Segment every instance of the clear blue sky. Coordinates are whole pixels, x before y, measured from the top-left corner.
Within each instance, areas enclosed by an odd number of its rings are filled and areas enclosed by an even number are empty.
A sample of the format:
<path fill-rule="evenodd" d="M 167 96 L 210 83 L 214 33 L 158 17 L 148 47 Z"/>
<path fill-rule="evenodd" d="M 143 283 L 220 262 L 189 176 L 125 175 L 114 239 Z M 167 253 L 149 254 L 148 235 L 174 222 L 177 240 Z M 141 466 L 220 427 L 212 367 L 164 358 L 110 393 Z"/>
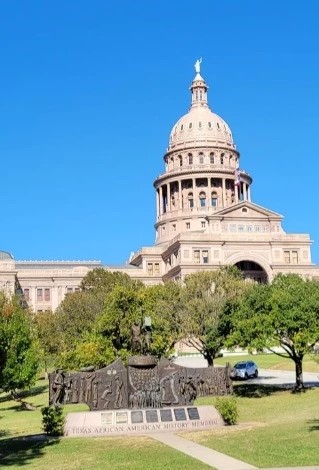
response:
<path fill-rule="evenodd" d="M 285 215 L 284 227 L 287 232 L 310 233 L 314 241 L 313 260 L 319 264 L 318 183 L 319 173 L 318 136 L 319 120 L 318 1 L 297 2 L 272 0 L 187 1 L 117 0 L 57 0 L 53 2 L 2 0 L 0 7 L 0 36 L 1 58 L 0 91 L 1 218 L 2 224 L 0 248 L 11 252 L 16 259 L 100 259 L 106 264 L 123 263 L 131 252 L 154 242 L 155 198 L 152 182 L 163 169 L 163 157 L 171 128 L 176 120 L 188 110 L 190 100 L 188 88 L 193 77 L 195 59 L 203 56 L 202 73 L 209 85 L 209 101 L 212 109 L 223 117 L 232 129 L 241 157 L 241 166 L 253 176 L 252 201 Z"/>

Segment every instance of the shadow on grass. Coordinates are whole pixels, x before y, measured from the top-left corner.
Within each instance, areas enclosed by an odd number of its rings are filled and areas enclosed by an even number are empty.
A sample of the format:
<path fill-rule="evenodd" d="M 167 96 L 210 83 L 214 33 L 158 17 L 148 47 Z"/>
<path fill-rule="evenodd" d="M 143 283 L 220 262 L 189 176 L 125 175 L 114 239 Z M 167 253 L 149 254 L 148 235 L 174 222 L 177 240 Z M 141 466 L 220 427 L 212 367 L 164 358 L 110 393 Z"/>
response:
<path fill-rule="evenodd" d="M 25 465 L 30 465 L 31 461 L 38 458 L 41 458 L 44 454 L 47 447 L 58 444 L 60 439 L 56 438 L 49 438 L 45 435 L 33 436 L 27 436 L 4 439 L 0 441 L 0 467 L 2 468 L 12 466 L 21 467 Z"/>
<path fill-rule="evenodd" d="M 282 386 L 271 385 L 253 384 L 235 384 L 233 389 L 234 391 L 234 395 L 236 396 L 250 398 L 261 398 L 267 396 L 273 395 L 273 394 L 287 390 L 293 391 L 293 389 L 288 387 Z"/>
<path fill-rule="evenodd" d="M 309 429 L 308 429 L 310 432 L 315 431 L 319 431 L 319 419 L 313 419 L 308 421 L 309 427 Z"/>
<path fill-rule="evenodd" d="M 48 389 L 48 385 L 42 385 L 40 386 L 34 387 L 28 390 L 20 391 L 18 395 L 21 399 L 30 397 L 35 396 L 39 394 L 41 394 L 47 391 Z M 0 397 L 0 403 L 3 403 L 7 401 L 11 401 L 12 397 L 10 393 L 7 393 Z"/>

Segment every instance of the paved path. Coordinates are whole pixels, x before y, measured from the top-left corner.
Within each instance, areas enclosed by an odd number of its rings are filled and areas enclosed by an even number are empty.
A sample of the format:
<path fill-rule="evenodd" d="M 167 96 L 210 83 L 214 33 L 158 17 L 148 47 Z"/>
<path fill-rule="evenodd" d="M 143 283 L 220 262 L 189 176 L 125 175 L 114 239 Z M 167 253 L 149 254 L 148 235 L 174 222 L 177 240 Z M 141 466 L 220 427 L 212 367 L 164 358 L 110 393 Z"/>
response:
<path fill-rule="evenodd" d="M 151 437 L 165 444 L 210 466 L 218 470 L 253 470 L 258 468 L 238 460 L 216 451 L 181 437 L 174 434 L 166 433 L 153 433 Z"/>

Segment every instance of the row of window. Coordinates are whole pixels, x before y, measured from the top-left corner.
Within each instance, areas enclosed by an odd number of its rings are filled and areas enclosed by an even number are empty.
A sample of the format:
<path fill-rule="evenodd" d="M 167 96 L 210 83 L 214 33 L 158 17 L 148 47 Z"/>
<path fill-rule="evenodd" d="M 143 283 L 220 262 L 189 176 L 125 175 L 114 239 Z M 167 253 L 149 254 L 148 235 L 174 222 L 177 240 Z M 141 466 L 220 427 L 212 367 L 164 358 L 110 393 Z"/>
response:
<path fill-rule="evenodd" d="M 238 233 L 247 232 L 269 232 L 269 225 L 243 225 L 229 224 L 228 228 L 230 232 L 234 233 L 235 232 L 240 232 Z M 227 225 L 225 228 L 226 228 L 227 231 Z"/>
<path fill-rule="evenodd" d="M 231 137 L 231 133 L 229 132 L 228 131 L 225 124 L 221 124 L 218 122 L 217 121 L 216 126 L 217 130 L 220 131 L 224 130 L 229 136 L 230 137 Z M 208 120 L 207 125 L 208 129 L 213 129 L 214 127 L 212 122 Z M 195 127 L 191 121 L 187 126 L 188 130 L 192 130 Z M 181 124 L 180 129 L 181 132 L 183 132 L 186 127 L 184 124 Z M 198 128 L 203 128 L 203 123 L 204 122 L 200 121 L 198 123 Z M 174 134 L 176 134 L 178 130 L 177 125 L 174 130 Z"/>
<path fill-rule="evenodd" d="M 36 291 L 36 298 L 37 302 L 47 302 L 51 301 L 51 289 L 49 288 L 37 288 Z M 27 302 L 31 300 L 30 293 L 30 289 L 28 288 L 24 288 L 26 289 L 23 289 L 24 298 Z M 68 294 L 79 291 L 81 289 L 77 287 L 67 287 L 66 290 L 66 294 Z"/>
<path fill-rule="evenodd" d="M 206 207 L 208 204 L 206 193 L 202 191 L 199 195 L 199 207 Z M 218 205 L 218 197 L 216 192 L 212 192 L 210 201 L 211 203 L 211 207 L 217 207 Z M 189 193 L 188 196 L 188 207 L 192 209 L 193 207 L 194 209 L 194 200 L 193 193 Z"/>
<path fill-rule="evenodd" d="M 159 263 L 153 263 L 149 262 L 148 264 L 147 262 L 147 272 L 148 276 L 153 276 L 160 275 L 160 267 Z"/>
<path fill-rule="evenodd" d="M 193 251 L 193 262 L 196 264 L 208 264 L 209 262 L 209 257 L 208 250 L 206 249 L 196 249 L 194 250 Z"/>
<path fill-rule="evenodd" d="M 284 263 L 287 264 L 298 264 L 299 260 L 298 253 L 298 251 L 290 250 L 286 250 L 288 251 L 284 251 Z"/>
<path fill-rule="evenodd" d="M 184 164 L 193 165 L 196 158 L 199 165 L 203 164 L 207 161 L 207 157 L 201 152 L 194 158 L 193 154 L 189 153 L 185 162 L 185 157 L 179 154 L 175 160 L 181 168 Z M 215 155 L 214 153 L 210 153 L 208 163 L 213 164 L 219 163 L 222 165 L 228 162 L 225 160 L 227 159 L 230 165 L 237 163 L 237 157 L 231 155 L 227 156 L 223 153 L 219 156 Z M 169 163 L 174 163 L 174 157 L 170 157 Z"/>

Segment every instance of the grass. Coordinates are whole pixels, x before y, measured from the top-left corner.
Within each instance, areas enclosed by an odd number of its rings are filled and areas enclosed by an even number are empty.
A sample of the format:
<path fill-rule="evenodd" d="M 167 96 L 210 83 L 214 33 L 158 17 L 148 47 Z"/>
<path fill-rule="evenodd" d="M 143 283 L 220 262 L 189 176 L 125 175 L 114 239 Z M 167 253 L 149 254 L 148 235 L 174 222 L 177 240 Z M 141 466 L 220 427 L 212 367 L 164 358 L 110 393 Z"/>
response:
<path fill-rule="evenodd" d="M 264 369 L 283 370 L 294 371 L 295 367 L 294 362 L 287 356 L 286 358 L 273 354 L 260 354 L 256 355 L 245 355 L 227 356 L 215 359 L 215 365 L 225 365 L 228 361 L 232 366 L 237 362 L 242 361 L 253 360 L 257 364 L 259 368 Z M 316 362 L 312 356 L 306 355 L 303 361 L 303 368 L 304 372 L 318 372 L 319 376 L 319 362 Z"/>
<path fill-rule="evenodd" d="M 240 421 L 238 426 L 228 427 L 207 432 L 187 433 L 187 438 L 256 466 L 261 467 L 271 467 L 307 465 L 318 465 L 319 461 L 318 443 L 319 439 L 319 389 L 308 390 L 301 394 L 293 394 L 289 391 L 274 387 L 255 386 L 246 384 L 235 386 L 239 410 Z M 211 397 L 198 399 L 198 404 L 212 404 L 215 400 Z"/>
<path fill-rule="evenodd" d="M 45 436 L 39 436 L 42 432 L 42 423 L 41 407 L 48 404 L 48 382 L 40 379 L 30 394 L 26 395 L 23 399 L 37 407 L 36 411 L 20 411 L 17 403 L 11 400 L 9 396 L 5 394 L 0 395 L 0 468 L 10 467 L 11 470 L 19 469 L 23 466 L 34 470 L 46 470 L 50 468 L 59 468 L 59 470 L 83 470 L 90 469 L 99 470 L 111 468 L 115 470 L 142 470 L 152 468 L 152 470 L 171 469 L 182 469 L 191 470 L 196 468 L 205 470 L 210 467 L 162 444 L 144 436 L 130 437 L 126 436 L 114 438 L 92 438 L 88 439 L 72 438 L 50 439 Z M 86 405 L 69 405 L 64 408 L 65 413 L 72 411 L 88 410 Z"/>

